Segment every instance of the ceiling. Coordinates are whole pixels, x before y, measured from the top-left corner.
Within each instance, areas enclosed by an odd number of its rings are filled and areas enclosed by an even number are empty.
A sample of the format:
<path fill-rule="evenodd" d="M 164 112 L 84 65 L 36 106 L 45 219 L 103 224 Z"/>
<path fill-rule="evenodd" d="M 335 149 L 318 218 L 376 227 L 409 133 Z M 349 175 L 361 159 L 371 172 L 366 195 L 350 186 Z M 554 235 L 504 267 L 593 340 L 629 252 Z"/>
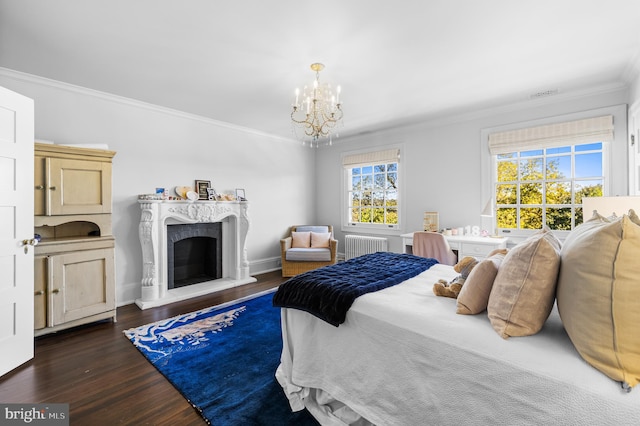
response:
<path fill-rule="evenodd" d="M 344 137 L 395 125 L 500 105 L 530 101 L 532 93 L 557 92 L 557 96 L 629 83 L 637 73 L 640 60 L 640 0 L 483 0 L 444 0 L 414 1 L 362 0 L 311 2 L 299 0 L 231 0 L 0 0 L 0 67 L 7 68 L 158 105 L 287 138 L 293 138 L 289 116 L 295 88 L 311 83 L 315 75 L 308 66 L 315 61 L 326 64 L 321 80 L 341 85 L 345 119 L 339 135 Z"/>

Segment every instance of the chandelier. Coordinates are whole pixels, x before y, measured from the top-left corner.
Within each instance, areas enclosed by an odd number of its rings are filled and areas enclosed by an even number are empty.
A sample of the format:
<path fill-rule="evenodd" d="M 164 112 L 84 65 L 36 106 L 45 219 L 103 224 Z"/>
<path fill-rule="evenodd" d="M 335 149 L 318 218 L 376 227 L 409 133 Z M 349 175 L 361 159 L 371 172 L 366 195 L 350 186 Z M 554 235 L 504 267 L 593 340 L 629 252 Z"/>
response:
<path fill-rule="evenodd" d="M 310 147 L 317 147 L 322 143 L 332 145 L 332 132 L 341 121 L 343 117 L 340 98 L 341 89 L 338 85 L 334 94 L 330 84 L 321 84 L 319 80 L 319 73 L 324 69 L 324 65 L 320 63 L 313 63 L 310 68 L 317 73 L 312 87 L 305 86 L 302 93 L 296 87 L 295 96 L 295 101 L 291 115 L 293 130 L 297 137 L 302 140 L 304 145 L 308 140 Z"/>

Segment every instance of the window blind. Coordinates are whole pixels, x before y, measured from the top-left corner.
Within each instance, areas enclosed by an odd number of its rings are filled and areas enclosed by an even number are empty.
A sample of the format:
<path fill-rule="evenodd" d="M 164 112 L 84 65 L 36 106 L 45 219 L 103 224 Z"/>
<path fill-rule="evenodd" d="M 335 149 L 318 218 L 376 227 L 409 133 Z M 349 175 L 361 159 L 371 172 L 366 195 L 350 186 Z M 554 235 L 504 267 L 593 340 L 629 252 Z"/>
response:
<path fill-rule="evenodd" d="M 366 165 L 382 164 L 394 162 L 399 162 L 400 150 L 396 148 L 394 149 L 347 155 L 343 157 L 343 167 L 351 168 Z"/>
<path fill-rule="evenodd" d="M 613 115 L 603 116 L 573 121 L 540 126 L 493 133 L 489 135 L 489 150 L 492 155 L 554 147 L 599 142 L 613 142 Z"/>

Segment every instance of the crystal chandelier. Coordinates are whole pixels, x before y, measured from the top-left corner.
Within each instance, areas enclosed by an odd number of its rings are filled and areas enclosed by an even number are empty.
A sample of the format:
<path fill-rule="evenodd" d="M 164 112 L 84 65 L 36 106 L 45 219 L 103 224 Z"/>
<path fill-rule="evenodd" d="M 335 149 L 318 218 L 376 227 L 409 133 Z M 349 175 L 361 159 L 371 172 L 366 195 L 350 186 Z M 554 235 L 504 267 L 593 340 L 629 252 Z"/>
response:
<path fill-rule="evenodd" d="M 341 89 L 338 85 L 334 94 L 330 84 L 321 84 L 319 80 L 319 74 L 325 66 L 320 63 L 313 63 L 310 68 L 317 73 L 312 87 L 305 86 L 302 93 L 296 87 L 295 96 L 295 101 L 291 115 L 293 129 L 297 137 L 302 140 L 304 145 L 308 140 L 310 147 L 317 147 L 322 143 L 332 145 L 333 131 L 343 118 L 340 97 Z"/>

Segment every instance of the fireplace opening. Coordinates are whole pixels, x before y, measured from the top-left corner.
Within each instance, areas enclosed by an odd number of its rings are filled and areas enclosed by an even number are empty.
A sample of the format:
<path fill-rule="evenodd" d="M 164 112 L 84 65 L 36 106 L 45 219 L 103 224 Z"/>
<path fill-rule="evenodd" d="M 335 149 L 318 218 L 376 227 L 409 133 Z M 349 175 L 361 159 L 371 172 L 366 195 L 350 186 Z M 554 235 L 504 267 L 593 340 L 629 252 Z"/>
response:
<path fill-rule="evenodd" d="M 167 226 L 168 289 L 181 287 L 222 278 L 222 232 L 220 223 L 199 223 L 195 224 L 180 224 Z"/>

